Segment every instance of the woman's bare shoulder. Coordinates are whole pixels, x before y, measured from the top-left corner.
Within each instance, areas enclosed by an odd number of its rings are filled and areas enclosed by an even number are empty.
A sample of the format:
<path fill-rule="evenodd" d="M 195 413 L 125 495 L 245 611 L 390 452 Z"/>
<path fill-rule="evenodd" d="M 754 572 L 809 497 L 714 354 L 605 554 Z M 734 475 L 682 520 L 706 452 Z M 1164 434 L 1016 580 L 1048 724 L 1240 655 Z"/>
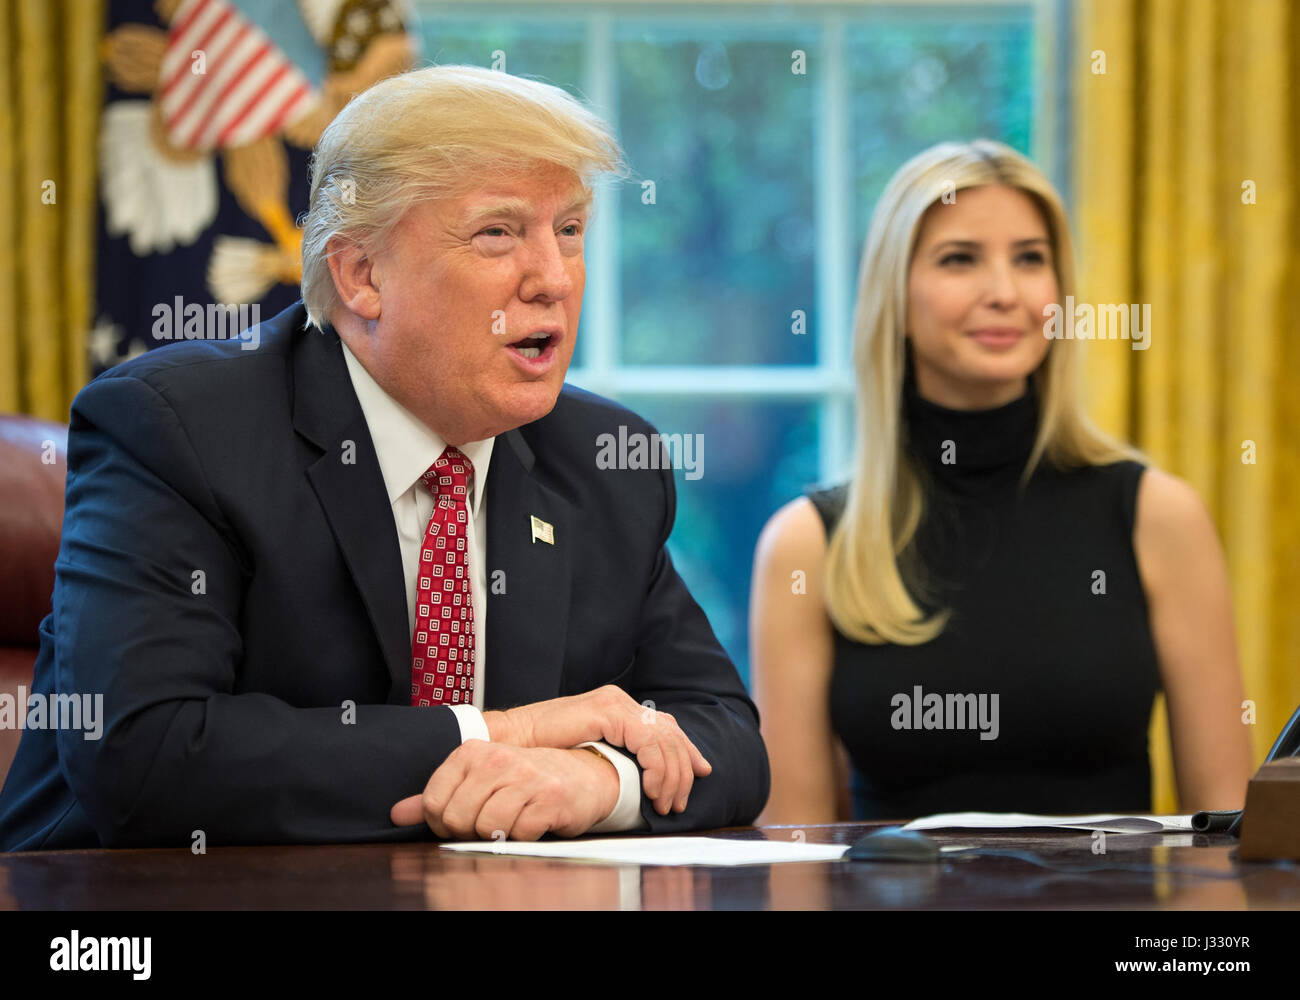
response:
<path fill-rule="evenodd" d="M 789 562 L 814 558 L 820 561 L 824 556 L 827 540 L 824 522 L 813 503 L 807 496 L 801 496 L 787 503 L 774 513 L 763 528 L 757 544 L 756 560 L 763 563 L 785 564 Z"/>

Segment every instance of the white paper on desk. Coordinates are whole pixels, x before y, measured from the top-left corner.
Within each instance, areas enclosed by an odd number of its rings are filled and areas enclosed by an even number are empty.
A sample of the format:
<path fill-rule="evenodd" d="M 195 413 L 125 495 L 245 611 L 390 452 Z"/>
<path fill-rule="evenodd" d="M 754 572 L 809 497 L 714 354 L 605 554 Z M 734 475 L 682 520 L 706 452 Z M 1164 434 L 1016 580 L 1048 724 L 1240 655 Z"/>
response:
<path fill-rule="evenodd" d="M 816 844 L 792 841 L 742 840 L 704 837 L 629 837 L 619 838 L 541 842 L 517 842 L 508 840 L 444 843 L 439 846 L 444 850 L 625 864 L 679 866 L 693 865 L 722 866 L 839 860 L 848 849 L 848 845 Z"/>
<path fill-rule="evenodd" d="M 976 829 L 1003 830 L 1033 828 L 1059 828 L 1124 833 L 1192 832 L 1191 815 L 1139 816 L 1116 814 L 1097 814 L 1074 816 L 1035 815 L 1031 814 L 966 812 L 942 814 L 917 819 L 905 825 L 903 829 L 918 830 L 951 829 Z"/>

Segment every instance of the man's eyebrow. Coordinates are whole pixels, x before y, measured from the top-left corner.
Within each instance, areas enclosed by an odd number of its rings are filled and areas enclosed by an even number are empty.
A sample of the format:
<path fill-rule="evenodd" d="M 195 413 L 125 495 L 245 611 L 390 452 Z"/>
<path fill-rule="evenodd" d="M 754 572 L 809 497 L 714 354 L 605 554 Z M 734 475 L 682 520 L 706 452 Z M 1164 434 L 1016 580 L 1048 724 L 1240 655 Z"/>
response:
<path fill-rule="evenodd" d="M 588 191 L 576 195 L 557 215 L 557 217 L 569 214 L 576 211 L 590 209 L 594 199 L 592 193 Z"/>
<path fill-rule="evenodd" d="M 464 218 L 465 225 L 475 225 L 491 217 L 502 217 L 516 219 L 525 217 L 529 212 L 529 207 L 526 200 L 517 198 L 506 198 L 479 206 L 468 211 Z"/>
<path fill-rule="evenodd" d="M 959 239 L 941 241 L 932 248 L 932 252 L 939 252 L 946 248 L 969 249 L 980 249 L 983 245 L 980 241 Z M 1023 247 L 1038 244 L 1051 244 L 1047 237 L 1033 237 L 1019 240 L 1013 242 L 1012 247 Z"/>
<path fill-rule="evenodd" d="M 470 210 L 464 218 L 464 224 L 468 227 L 475 226 L 490 218 L 504 218 L 519 220 L 527 218 L 531 213 L 531 205 L 526 199 L 516 198 L 505 198 Z M 588 209 L 593 201 L 590 193 L 582 193 L 575 196 L 556 216 L 562 216 L 581 209 Z"/>

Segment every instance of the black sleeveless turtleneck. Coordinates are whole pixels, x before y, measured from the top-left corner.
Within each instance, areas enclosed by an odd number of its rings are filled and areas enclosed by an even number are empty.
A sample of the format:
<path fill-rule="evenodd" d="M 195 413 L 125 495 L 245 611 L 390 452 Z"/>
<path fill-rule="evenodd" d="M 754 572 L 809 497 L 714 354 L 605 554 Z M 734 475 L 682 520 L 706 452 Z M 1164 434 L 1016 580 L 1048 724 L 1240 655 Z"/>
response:
<path fill-rule="evenodd" d="M 901 819 L 948 811 L 1011 811 L 1059 814 L 1149 810 L 1151 802 L 1147 733 L 1152 702 L 1160 679 L 1132 542 L 1137 488 L 1144 467 L 1131 461 L 1061 473 L 1041 462 L 1027 485 L 1020 482 L 1036 434 L 1038 410 L 1034 391 L 991 411 L 953 411 L 920 398 L 909 374 L 904 393 L 904 434 L 926 496 L 923 520 L 901 563 L 914 595 L 925 608 L 947 608 L 952 617 L 936 639 L 918 646 L 860 644 L 836 632 L 831 694 L 832 724 L 852 757 L 854 812 L 857 819 Z M 809 493 L 830 535 L 842 511 L 845 487 Z"/>

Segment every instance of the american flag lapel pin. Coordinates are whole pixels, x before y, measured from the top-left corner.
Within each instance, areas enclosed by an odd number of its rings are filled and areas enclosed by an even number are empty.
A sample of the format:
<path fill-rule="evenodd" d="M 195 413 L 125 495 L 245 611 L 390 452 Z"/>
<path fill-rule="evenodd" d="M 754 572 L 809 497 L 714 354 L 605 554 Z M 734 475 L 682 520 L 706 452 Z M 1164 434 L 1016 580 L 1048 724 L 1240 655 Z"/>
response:
<path fill-rule="evenodd" d="M 539 540 L 550 545 L 554 545 L 554 539 L 553 526 L 549 523 L 542 520 L 535 515 L 530 515 L 532 542 L 535 543 Z"/>

